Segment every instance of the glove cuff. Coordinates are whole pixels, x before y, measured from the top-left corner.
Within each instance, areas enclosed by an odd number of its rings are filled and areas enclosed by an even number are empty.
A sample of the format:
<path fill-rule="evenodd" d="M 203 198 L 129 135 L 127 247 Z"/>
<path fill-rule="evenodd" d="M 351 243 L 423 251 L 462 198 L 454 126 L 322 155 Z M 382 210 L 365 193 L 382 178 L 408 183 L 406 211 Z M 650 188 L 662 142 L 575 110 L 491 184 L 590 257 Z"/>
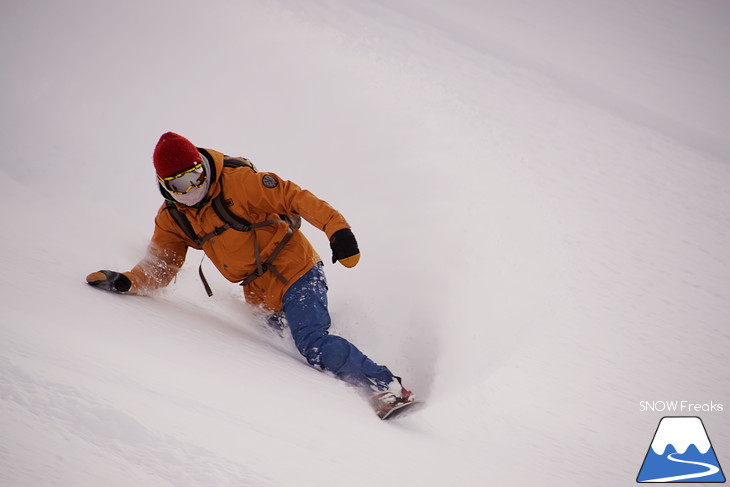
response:
<path fill-rule="evenodd" d="M 355 255 L 350 257 L 344 258 L 339 261 L 342 265 L 348 268 L 351 268 L 356 266 L 360 259 L 360 255 L 359 253 Z"/>

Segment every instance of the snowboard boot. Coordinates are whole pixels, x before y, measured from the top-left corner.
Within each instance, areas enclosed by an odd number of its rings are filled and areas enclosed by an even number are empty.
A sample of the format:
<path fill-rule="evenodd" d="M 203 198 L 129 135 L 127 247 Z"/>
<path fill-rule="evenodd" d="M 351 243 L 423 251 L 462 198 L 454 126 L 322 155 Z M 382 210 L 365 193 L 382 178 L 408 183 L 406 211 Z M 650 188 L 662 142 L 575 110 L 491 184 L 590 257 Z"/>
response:
<path fill-rule="evenodd" d="M 376 393 L 371 397 L 370 401 L 371 405 L 380 419 L 386 419 L 392 415 L 398 410 L 415 402 L 415 395 L 410 391 L 403 387 L 401 382 L 401 378 L 395 376 L 394 380 L 387 384 L 387 388 Z"/>

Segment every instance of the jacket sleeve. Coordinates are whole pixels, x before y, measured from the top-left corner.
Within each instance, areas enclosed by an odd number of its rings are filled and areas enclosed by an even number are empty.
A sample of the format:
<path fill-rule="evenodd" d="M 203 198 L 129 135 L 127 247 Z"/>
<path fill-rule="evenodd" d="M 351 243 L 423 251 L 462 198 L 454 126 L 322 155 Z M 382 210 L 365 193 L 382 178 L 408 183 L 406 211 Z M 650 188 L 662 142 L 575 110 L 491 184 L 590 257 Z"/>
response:
<path fill-rule="evenodd" d="M 155 230 L 145 256 L 133 269 L 125 274 L 132 282 L 131 293 L 142 294 L 166 286 L 170 283 L 184 263 L 188 246 L 185 238 L 177 232 L 176 225 L 163 206 L 155 219 Z"/>
<path fill-rule="evenodd" d="M 292 182 L 279 178 L 276 174 L 267 172 L 259 173 L 252 173 L 247 171 L 241 185 L 247 199 L 253 210 L 262 210 L 269 213 L 287 214 L 301 217 L 320 230 L 326 233 L 328 239 L 339 230 L 350 227 L 343 215 L 333 208 L 330 204 Z"/>

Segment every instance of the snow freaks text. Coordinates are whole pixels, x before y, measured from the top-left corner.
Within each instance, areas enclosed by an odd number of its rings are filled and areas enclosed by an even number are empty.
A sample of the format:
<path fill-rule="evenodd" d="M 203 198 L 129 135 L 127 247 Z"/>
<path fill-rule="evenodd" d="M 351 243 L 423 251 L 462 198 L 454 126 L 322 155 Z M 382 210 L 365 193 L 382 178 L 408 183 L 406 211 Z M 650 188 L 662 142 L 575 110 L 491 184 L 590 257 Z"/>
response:
<path fill-rule="evenodd" d="M 687 414 L 703 412 L 723 412 L 723 404 L 714 402 L 704 403 L 698 403 L 682 400 L 667 401 L 662 400 L 658 401 L 639 401 L 639 412 L 663 412 Z"/>

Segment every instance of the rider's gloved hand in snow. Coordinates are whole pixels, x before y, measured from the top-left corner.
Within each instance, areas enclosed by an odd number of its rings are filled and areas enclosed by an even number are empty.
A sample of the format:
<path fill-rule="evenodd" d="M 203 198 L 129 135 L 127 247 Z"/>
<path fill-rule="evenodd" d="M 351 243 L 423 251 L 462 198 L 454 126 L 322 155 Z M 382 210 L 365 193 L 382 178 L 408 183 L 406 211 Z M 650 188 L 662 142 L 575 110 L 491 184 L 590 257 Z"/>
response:
<path fill-rule="evenodd" d="M 87 283 L 92 286 L 103 290 L 118 293 L 127 293 L 131 288 L 132 283 L 129 278 L 124 274 L 108 270 L 101 270 L 90 274 L 86 277 Z"/>

